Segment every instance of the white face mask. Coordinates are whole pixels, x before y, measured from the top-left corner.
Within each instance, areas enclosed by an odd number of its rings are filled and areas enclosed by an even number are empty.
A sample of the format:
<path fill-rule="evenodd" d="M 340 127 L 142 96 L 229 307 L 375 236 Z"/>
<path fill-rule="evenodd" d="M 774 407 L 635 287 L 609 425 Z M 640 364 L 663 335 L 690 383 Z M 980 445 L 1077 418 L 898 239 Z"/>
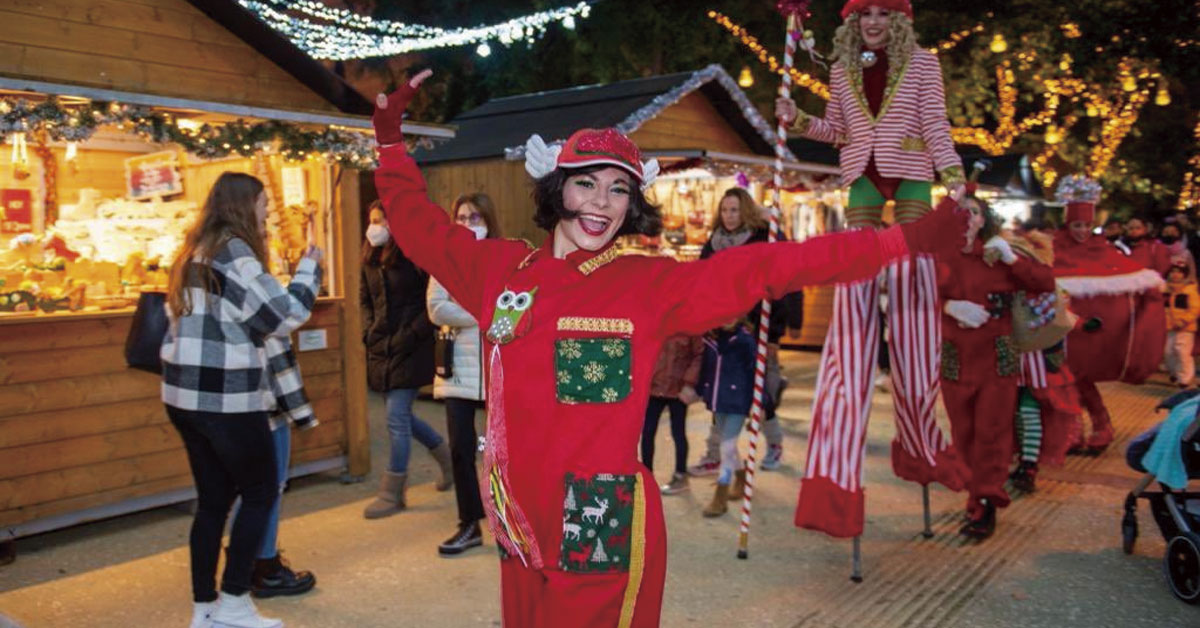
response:
<path fill-rule="evenodd" d="M 388 229 L 385 225 L 376 223 L 368 226 L 366 230 L 366 237 L 372 246 L 378 247 L 385 245 L 390 237 Z"/>
<path fill-rule="evenodd" d="M 468 227 L 475 235 L 477 240 L 481 240 L 487 237 L 488 233 L 488 228 L 484 225 L 473 225 Z"/>

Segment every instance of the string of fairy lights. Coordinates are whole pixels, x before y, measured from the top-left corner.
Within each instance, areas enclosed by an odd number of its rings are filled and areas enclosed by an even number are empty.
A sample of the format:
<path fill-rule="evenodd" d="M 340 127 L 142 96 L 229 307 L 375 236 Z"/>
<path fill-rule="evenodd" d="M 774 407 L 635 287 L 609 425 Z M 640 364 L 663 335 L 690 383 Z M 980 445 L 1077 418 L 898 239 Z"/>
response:
<path fill-rule="evenodd" d="M 1000 57 L 995 68 L 997 102 L 995 127 L 989 130 L 980 125 L 955 124 L 950 133 L 956 143 L 978 146 L 991 155 L 1001 155 L 1030 132 L 1042 128 L 1043 148 L 1033 157 L 1033 165 L 1044 186 L 1050 188 L 1060 176 L 1054 158 L 1067 134 L 1083 119 L 1100 119 L 1099 130 L 1088 137 L 1092 145 L 1082 170 L 1087 176 L 1098 178 L 1111 171 L 1118 148 L 1130 133 L 1146 105 L 1152 101 L 1159 106 L 1170 105 L 1171 99 L 1166 79 L 1151 66 L 1126 56 L 1119 61 L 1113 85 L 1104 86 L 1087 82 L 1073 75 L 1074 58 L 1064 53 L 1056 62 L 1058 75 L 1046 76 L 1034 69 L 1039 56 L 1036 50 L 1024 47 L 1010 52 L 1010 45 L 1002 33 L 993 33 L 986 43 L 989 51 Z M 773 73 L 782 74 L 782 69 L 776 58 L 744 27 L 718 11 L 709 11 L 708 16 L 741 42 Z M 1019 98 L 1018 73 L 1030 76 L 1032 84 L 1040 91 L 1041 108 L 1017 120 Z M 986 30 L 982 22 L 955 32 L 928 50 L 942 55 Z M 1189 163 L 1192 171 L 1186 174 L 1180 203 L 1196 204 L 1200 189 L 1200 157 L 1199 153 Z M 793 80 L 825 100 L 829 98 L 828 86 L 808 73 L 792 69 Z M 1163 191 L 1163 186 L 1130 178 L 1123 163 L 1118 170 L 1137 187 Z M 1078 25 L 1068 21 L 1059 27 L 1065 38 L 1074 39 L 1082 35 Z M 1181 47 L 1195 46 L 1194 40 L 1176 42 Z M 1198 125 L 1195 137 L 1200 144 L 1200 129 Z M 1120 36 L 1114 35 L 1113 43 L 1120 41 Z"/>
<path fill-rule="evenodd" d="M 575 28 L 577 19 L 586 19 L 591 13 L 591 4 L 586 1 L 517 17 L 496 24 L 446 29 L 391 20 L 382 20 L 327 6 L 315 0 L 238 0 L 239 4 L 286 37 L 307 53 L 317 59 L 342 60 L 389 56 L 433 49 L 477 44 L 476 53 L 485 57 L 491 53 L 490 41 L 494 41 L 506 46 L 523 41 L 531 44 L 539 38 L 555 23 L 568 30 Z"/>

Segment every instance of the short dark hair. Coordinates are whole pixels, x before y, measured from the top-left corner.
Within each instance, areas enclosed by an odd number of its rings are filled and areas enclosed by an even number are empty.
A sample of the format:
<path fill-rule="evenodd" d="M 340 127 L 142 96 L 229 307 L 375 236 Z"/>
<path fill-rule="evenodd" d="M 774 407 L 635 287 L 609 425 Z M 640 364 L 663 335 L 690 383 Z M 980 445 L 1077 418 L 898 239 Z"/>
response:
<path fill-rule="evenodd" d="M 534 221 L 537 226 L 547 231 L 553 231 L 560 220 L 574 218 L 576 213 L 567 209 L 563 203 L 563 188 L 567 178 L 574 175 L 586 174 L 614 166 L 603 164 L 569 169 L 557 168 L 550 173 L 535 181 L 532 195 L 535 205 Z M 650 236 L 660 235 L 662 228 L 662 219 L 659 206 L 651 204 L 646 198 L 635 178 L 630 200 L 630 205 L 624 222 L 616 233 L 617 236 L 634 234 Z"/>
<path fill-rule="evenodd" d="M 1103 226 L 1106 227 L 1113 224 L 1117 224 L 1123 226 L 1124 222 L 1119 218 L 1115 216 L 1111 216 L 1104 222 Z"/>

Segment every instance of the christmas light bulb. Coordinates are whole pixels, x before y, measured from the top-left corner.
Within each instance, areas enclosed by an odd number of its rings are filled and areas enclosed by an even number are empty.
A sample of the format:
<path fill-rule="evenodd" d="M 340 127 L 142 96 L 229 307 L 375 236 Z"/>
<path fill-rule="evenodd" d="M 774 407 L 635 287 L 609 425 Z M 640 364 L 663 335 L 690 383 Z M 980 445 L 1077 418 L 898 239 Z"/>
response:
<path fill-rule="evenodd" d="M 992 52 L 997 54 L 1005 52 L 1008 48 L 1008 44 L 1002 34 L 998 33 L 994 35 L 989 47 Z"/>
<path fill-rule="evenodd" d="M 491 48 L 485 41 L 476 48 L 476 52 L 479 56 L 484 58 L 488 57 L 491 53 Z"/>
<path fill-rule="evenodd" d="M 754 86 L 754 78 L 749 66 L 744 66 L 740 73 L 737 81 L 739 86 L 744 88 L 748 88 Z"/>
<path fill-rule="evenodd" d="M 1169 91 L 1165 83 L 1160 83 L 1155 99 L 1155 104 L 1159 106 L 1165 106 L 1171 104 L 1171 99 Z"/>

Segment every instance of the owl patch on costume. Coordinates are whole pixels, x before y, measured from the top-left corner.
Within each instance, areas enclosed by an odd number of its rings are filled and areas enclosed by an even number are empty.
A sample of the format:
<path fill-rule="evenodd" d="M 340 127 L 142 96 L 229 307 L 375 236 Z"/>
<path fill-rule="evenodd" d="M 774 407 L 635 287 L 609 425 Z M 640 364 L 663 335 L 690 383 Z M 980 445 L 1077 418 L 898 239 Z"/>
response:
<path fill-rule="evenodd" d="M 525 334 L 528 330 L 532 323 L 532 316 L 529 312 L 537 291 L 536 287 L 529 291 L 517 292 L 506 288 L 497 299 L 492 321 L 486 335 L 488 340 L 495 344 L 505 344 Z"/>

